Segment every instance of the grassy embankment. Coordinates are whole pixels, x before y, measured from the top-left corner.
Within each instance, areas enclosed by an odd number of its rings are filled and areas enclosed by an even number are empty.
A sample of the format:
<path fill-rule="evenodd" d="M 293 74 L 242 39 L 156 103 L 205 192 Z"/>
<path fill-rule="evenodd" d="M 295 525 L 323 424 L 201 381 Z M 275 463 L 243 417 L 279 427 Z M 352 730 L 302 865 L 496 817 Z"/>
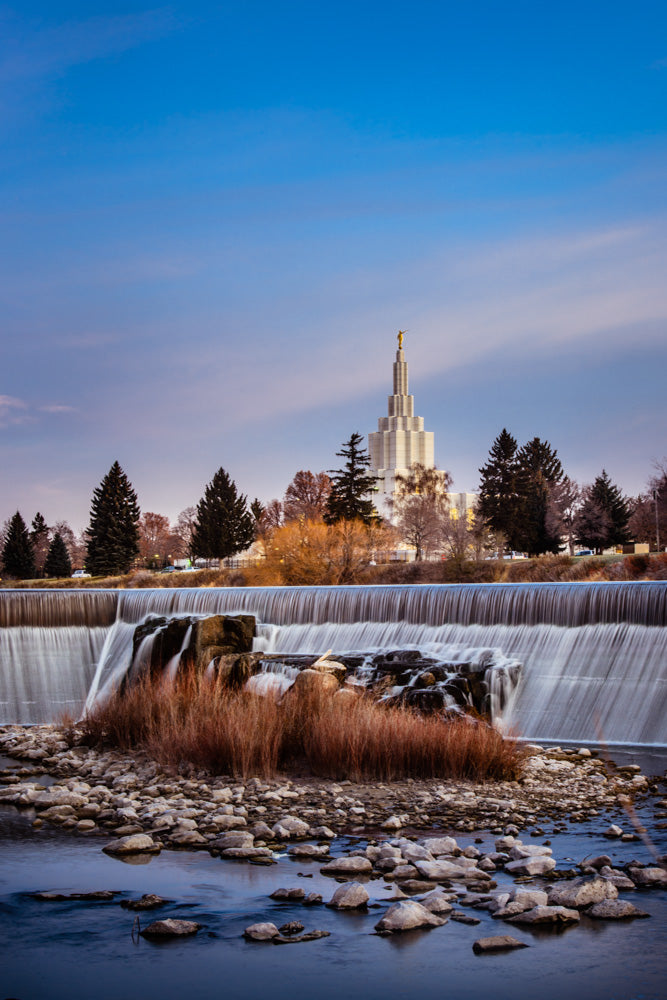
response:
<path fill-rule="evenodd" d="M 365 694 L 336 696 L 315 691 L 288 694 L 279 701 L 243 690 L 234 692 L 212 680 L 188 671 L 174 683 L 148 677 L 117 694 L 86 717 L 78 729 L 85 743 L 127 749 L 140 748 L 164 765 L 175 767 L 191 766 L 219 774 L 271 777 L 279 773 L 305 774 L 340 780 L 395 780 L 403 778 L 454 778 L 481 781 L 514 779 L 520 774 L 524 752 L 514 739 L 505 739 L 488 724 L 465 718 L 449 721 L 436 717 L 423 717 L 408 709 L 381 707 Z"/>
<path fill-rule="evenodd" d="M 597 557 L 544 556 L 539 558 L 513 561 L 454 561 L 410 563 L 395 563 L 364 567 L 354 582 L 360 584 L 463 583 L 493 583 L 660 580 L 667 579 L 667 552 L 654 555 L 601 556 Z M 123 576 L 18 581 L 2 580 L 0 588 L 59 589 L 65 588 L 90 589 L 125 589 L 265 586 L 280 585 L 284 581 L 270 573 L 261 564 L 237 569 L 203 569 L 192 572 L 156 573 L 138 568 Z"/>

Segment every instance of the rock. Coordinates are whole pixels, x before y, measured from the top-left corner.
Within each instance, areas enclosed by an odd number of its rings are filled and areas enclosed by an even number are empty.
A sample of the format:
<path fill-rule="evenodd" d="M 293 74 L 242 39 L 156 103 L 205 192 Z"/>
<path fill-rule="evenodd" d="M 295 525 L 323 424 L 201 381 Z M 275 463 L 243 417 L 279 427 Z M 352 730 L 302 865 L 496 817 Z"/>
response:
<path fill-rule="evenodd" d="M 420 900 L 422 905 L 431 912 L 444 917 L 452 911 L 453 907 L 446 893 L 439 887 L 428 894 Z"/>
<path fill-rule="evenodd" d="M 451 861 L 441 860 L 431 862 L 425 861 L 418 861 L 414 864 L 420 875 L 432 881 L 438 882 L 462 879 L 469 874 L 470 869 L 466 869 Z M 488 874 L 480 872 L 480 877 L 489 878 Z"/>
<path fill-rule="evenodd" d="M 219 830 L 228 831 L 242 828 L 247 826 L 247 821 L 244 816 L 232 815 L 220 815 L 215 817 L 215 825 Z"/>
<path fill-rule="evenodd" d="M 604 831 L 603 836 L 609 839 L 613 839 L 618 838 L 622 836 L 623 832 L 622 828 L 615 824 L 612 824 Z"/>
<path fill-rule="evenodd" d="M 481 922 L 480 919 L 464 912 L 459 910 L 453 910 L 450 915 L 450 919 L 455 922 L 473 926 L 477 925 Z"/>
<path fill-rule="evenodd" d="M 512 917 L 508 918 L 508 922 L 519 924 L 545 925 L 566 924 L 578 922 L 580 918 L 578 910 L 574 909 L 570 909 L 559 905 L 548 905 L 546 906 L 537 906 L 530 910 Z"/>
<path fill-rule="evenodd" d="M 355 882 L 350 882 L 342 885 L 337 889 L 327 906 L 334 909 L 341 910 L 357 910 L 362 908 L 366 908 L 370 897 L 366 889 L 361 883 Z"/>
<path fill-rule="evenodd" d="M 592 868 L 599 870 L 604 867 L 611 867 L 612 863 L 612 859 L 607 855 L 598 855 L 600 856 L 587 857 L 582 861 L 581 866 Z"/>
<path fill-rule="evenodd" d="M 304 925 L 298 919 L 281 925 L 278 929 L 280 934 L 286 936 L 296 935 L 304 930 Z"/>
<path fill-rule="evenodd" d="M 631 902 L 617 899 L 606 899 L 592 905 L 586 912 L 586 915 L 595 919 L 621 919 L 648 918 L 650 915 L 634 906 Z"/>
<path fill-rule="evenodd" d="M 640 869 L 634 868 L 629 868 L 629 874 L 636 886 L 644 887 L 659 887 L 663 888 L 667 887 L 667 870 L 663 868 L 653 867 Z"/>
<path fill-rule="evenodd" d="M 517 842 L 510 848 L 509 855 L 511 860 L 516 860 L 525 859 L 533 857 L 551 856 L 552 852 L 551 848 L 538 845 L 525 845 Z"/>
<path fill-rule="evenodd" d="M 400 932 L 420 928 L 426 928 L 442 926 L 446 921 L 414 900 L 397 902 L 391 906 L 383 917 L 375 926 L 376 931 L 386 934 Z"/>
<path fill-rule="evenodd" d="M 282 818 L 272 827 L 272 831 L 275 836 L 281 839 L 289 839 L 293 837 L 300 837 L 307 836 L 310 831 L 309 824 L 299 818 L 288 815 Z"/>
<path fill-rule="evenodd" d="M 254 861 L 261 860 L 271 864 L 275 861 L 272 851 L 267 848 L 251 847 L 227 848 L 221 852 L 221 857 L 225 859 Z"/>
<path fill-rule="evenodd" d="M 65 894 L 47 891 L 31 893 L 31 898 L 42 901 L 74 901 L 97 902 L 106 902 L 113 901 L 118 892 L 107 890 L 100 890 L 86 893 L 77 893 Z"/>
<path fill-rule="evenodd" d="M 329 855 L 329 845 L 324 845 L 303 844 L 290 847 L 288 852 L 290 856 L 300 858 L 316 858 Z"/>
<path fill-rule="evenodd" d="M 551 886 L 548 891 L 549 906 L 558 906 L 582 908 L 606 899 L 617 899 L 618 891 L 615 885 L 608 880 L 601 877 L 595 877 L 591 879 L 579 878 Z"/>
<path fill-rule="evenodd" d="M 332 694 L 338 691 L 340 686 L 339 681 L 334 673 L 325 673 L 309 668 L 300 671 L 293 684 L 286 693 L 286 697 L 301 696 L 307 696 L 311 693 Z"/>
<path fill-rule="evenodd" d="M 422 846 L 435 857 L 442 855 L 452 855 L 460 850 L 456 841 L 453 837 L 441 837 L 439 838 L 427 838 L 421 841 Z"/>
<path fill-rule="evenodd" d="M 144 894 L 139 900 L 121 900 L 120 904 L 122 908 L 128 909 L 132 911 L 141 911 L 154 909 L 172 902 L 155 894 Z"/>
<path fill-rule="evenodd" d="M 153 922 L 140 932 L 143 937 L 150 938 L 181 937 L 196 934 L 202 925 L 194 921 L 175 919 L 167 919 Z"/>
<path fill-rule="evenodd" d="M 390 830 L 396 830 L 401 829 L 403 825 L 402 821 L 399 816 L 394 815 L 390 815 L 381 825 L 383 829 Z"/>
<path fill-rule="evenodd" d="M 553 870 L 556 866 L 556 862 L 552 857 L 544 856 L 537 856 L 511 861 L 505 866 L 505 870 L 511 874 L 522 875 L 541 875 Z"/>
<path fill-rule="evenodd" d="M 209 848 L 216 849 L 222 851 L 232 848 L 252 848 L 254 845 L 254 837 L 252 833 L 244 831 L 230 831 L 223 834 L 210 843 Z"/>
<path fill-rule="evenodd" d="M 322 930 L 314 930 L 310 932 L 296 936 L 286 936 L 280 935 L 272 939 L 272 943 L 276 945 L 298 943 L 316 940 L 330 936 L 330 932 Z"/>
<path fill-rule="evenodd" d="M 303 906 L 310 906 L 321 905 L 323 901 L 323 898 L 321 894 L 313 892 L 307 894 L 303 900 Z"/>
<path fill-rule="evenodd" d="M 303 900 L 306 894 L 304 889 L 300 887 L 299 887 L 289 889 L 285 888 L 279 888 L 270 894 L 270 898 L 280 902 L 298 900 Z"/>
<path fill-rule="evenodd" d="M 518 940 L 508 935 L 479 938 L 473 943 L 472 947 L 475 954 L 490 953 L 501 951 L 528 947 L 527 943 Z"/>
<path fill-rule="evenodd" d="M 247 940 L 264 941 L 271 940 L 279 935 L 280 933 L 276 925 L 270 922 L 252 924 L 244 930 L 243 935 Z"/>
<path fill-rule="evenodd" d="M 157 843 L 147 834 L 138 834 L 113 840 L 101 849 L 108 854 L 118 856 L 143 853 L 155 854 L 160 852 L 161 844 Z"/>
<path fill-rule="evenodd" d="M 329 875 L 349 875 L 370 873 L 372 870 L 372 864 L 368 858 L 356 856 L 336 858 L 319 869 L 321 873 Z"/>

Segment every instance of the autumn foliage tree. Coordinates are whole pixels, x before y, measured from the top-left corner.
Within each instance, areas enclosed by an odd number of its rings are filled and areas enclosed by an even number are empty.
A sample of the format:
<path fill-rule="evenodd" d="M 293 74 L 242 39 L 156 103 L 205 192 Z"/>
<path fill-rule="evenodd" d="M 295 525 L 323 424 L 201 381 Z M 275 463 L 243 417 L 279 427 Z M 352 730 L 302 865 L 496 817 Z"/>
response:
<path fill-rule="evenodd" d="M 318 521 L 303 518 L 291 521 L 275 529 L 265 541 L 265 567 L 275 580 L 287 585 L 334 585 L 355 583 L 364 577 L 378 550 L 393 546 L 393 538 L 389 538 L 390 529 L 376 522 L 366 526 L 360 519 L 338 521 L 331 525 Z"/>
<path fill-rule="evenodd" d="M 296 473 L 286 490 L 282 504 L 283 518 L 287 521 L 303 518 L 311 520 L 322 519 L 326 513 L 328 500 L 331 492 L 332 485 L 330 477 L 324 471 L 315 474 L 308 470 L 301 470 Z"/>

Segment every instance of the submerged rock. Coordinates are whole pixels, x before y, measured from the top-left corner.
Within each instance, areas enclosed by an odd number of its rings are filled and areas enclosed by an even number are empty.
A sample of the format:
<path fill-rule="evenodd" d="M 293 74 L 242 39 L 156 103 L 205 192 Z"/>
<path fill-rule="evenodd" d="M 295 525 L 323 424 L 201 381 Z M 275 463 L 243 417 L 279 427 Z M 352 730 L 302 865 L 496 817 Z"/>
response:
<path fill-rule="evenodd" d="M 154 922 L 140 932 L 143 937 L 150 938 L 163 938 L 188 936 L 196 934 L 202 925 L 194 921 L 168 918 L 164 920 Z"/>
<path fill-rule="evenodd" d="M 118 856 L 143 853 L 154 854 L 161 852 L 161 844 L 155 842 L 152 837 L 146 834 L 136 834 L 111 841 L 102 849 L 105 853 Z"/>
<path fill-rule="evenodd" d="M 476 954 L 489 953 L 528 947 L 527 942 L 522 942 L 508 935 L 503 935 L 477 939 L 472 946 L 473 950 Z"/>

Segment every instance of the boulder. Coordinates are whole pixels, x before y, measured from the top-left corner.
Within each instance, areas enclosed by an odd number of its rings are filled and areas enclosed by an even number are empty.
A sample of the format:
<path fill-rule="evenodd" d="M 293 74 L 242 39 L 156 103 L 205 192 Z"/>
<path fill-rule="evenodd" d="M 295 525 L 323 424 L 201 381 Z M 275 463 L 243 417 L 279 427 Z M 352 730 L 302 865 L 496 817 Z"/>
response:
<path fill-rule="evenodd" d="M 290 847 L 288 852 L 290 856 L 304 859 L 328 856 L 330 850 L 328 845 L 299 844 Z"/>
<path fill-rule="evenodd" d="M 294 696 L 307 695 L 311 693 L 328 694 L 332 694 L 338 691 L 340 686 L 339 682 L 335 674 L 329 673 L 325 673 L 309 668 L 307 668 L 299 672 L 293 684 L 286 693 L 286 696 Z"/>
<path fill-rule="evenodd" d="M 280 933 L 276 925 L 270 922 L 258 923 L 249 926 L 244 930 L 243 935 L 247 940 L 262 941 L 271 940 L 279 935 Z"/>
<path fill-rule="evenodd" d="M 136 834 L 112 841 L 102 848 L 105 853 L 116 856 L 145 853 L 152 854 L 160 853 L 161 845 L 157 843 L 147 834 Z"/>
<path fill-rule="evenodd" d="M 381 933 L 386 934 L 406 931 L 419 928 L 428 928 L 442 926 L 446 921 L 432 912 L 416 901 L 410 900 L 408 901 L 400 901 L 392 905 L 381 919 L 375 926 L 375 930 Z"/>
<path fill-rule="evenodd" d="M 490 953 L 528 947 L 526 943 L 518 940 L 508 935 L 479 938 L 473 943 L 472 947 L 475 954 Z"/>
<path fill-rule="evenodd" d="M 167 904 L 171 901 L 159 896 L 155 894 L 144 894 L 139 900 L 122 900 L 120 904 L 122 908 L 128 909 L 132 911 L 142 911 L 154 909 Z"/>
<path fill-rule="evenodd" d="M 615 885 L 607 879 L 600 877 L 592 878 L 579 878 L 551 886 L 548 891 L 549 906 L 558 906 L 573 907 L 579 909 L 606 899 L 617 899 L 618 891 Z"/>
<path fill-rule="evenodd" d="M 296 817 L 288 815 L 282 818 L 272 826 L 272 831 L 275 837 L 282 839 L 289 839 L 293 837 L 303 837 L 308 835 L 310 831 L 309 824 L 302 820 Z"/>
<path fill-rule="evenodd" d="M 505 871 L 515 875 L 541 875 L 553 870 L 556 866 L 555 860 L 548 856 L 541 855 L 537 856 L 510 861 L 505 867 Z"/>
<path fill-rule="evenodd" d="M 442 855 L 453 855 L 459 851 L 458 845 L 456 841 L 453 837 L 441 837 L 439 838 L 427 838 L 421 841 L 422 846 L 435 857 Z"/>
<path fill-rule="evenodd" d="M 163 938 L 189 936 L 196 934 L 202 925 L 194 921 L 168 918 L 164 920 L 153 922 L 140 932 L 143 937 L 150 938 Z"/>
<path fill-rule="evenodd" d="M 530 910 L 508 918 L 508 922 L 519 924 L 542 925 L 561 925 L 579 922 L 580 917 L 578 910 L 558 905 L 549 905 L 545 906 L 537 906 Z"/>
<path fill-rule="evenodd" d="M 347 875 L 366 874 L 372 872 L 372 864 L 369 859 L 363 857 L 353 856 L 337 858 L 322 867 L 320 870 L 323 874 L 332 875 Z"/>
<path fill-rule="evenodd" d="M 270 894 L 270 898 L 280 902 L 299 900 L 303 900 L 305 897 L 305 891 L 302 887 L 290 888 L 292 889 L 280 888 Z"/>
<path fill-rule="evenodd" d="M 438 882 L 462 879 L 470 874 L 470 869 L 466 869 L 452 861 L 443 860 L 431 861 L 426 861 L 419 860 L 414 863 L 420 875 L 432 881 Z M 480 877 L 488 879 L 489 877 L 486 873 L 480 872 Z"/>
<path fill-rule="evenodd" d="M 586 912 L 586 915 L 595 919 L 604 919 L 608 920 L 621 919 L 648 918 L 650 915 L 634 906 L 631 902 L 618 899 L 606 899 L 592 905 Z"/>
<path fill-rule="evenodd" d="M 453 907 L 448 894 L 444 892 L 441 888 L 437 888 L 422 898 L 421 904 L 432 913 L 434 913 L 444 917 L 452 911 Z"/>
<path fill-rule="evenodd" d="M 332 898 L 327 905 L 328 907 L 339 910 L 357 910 L 362 908 L 366 908 L 370 897 L 366 889 L 361 883 L 355 882 L 350 882 L 342 885 L 337 889 Z"/>
<path fill-rule="evenodd" d="M 630 868 L 629 874 L 636 886 L 644 887 L 658 887 L 663 888 L 667 887 L 667 871 L 665 868 L 651 867 L 646 868 Z"/>

